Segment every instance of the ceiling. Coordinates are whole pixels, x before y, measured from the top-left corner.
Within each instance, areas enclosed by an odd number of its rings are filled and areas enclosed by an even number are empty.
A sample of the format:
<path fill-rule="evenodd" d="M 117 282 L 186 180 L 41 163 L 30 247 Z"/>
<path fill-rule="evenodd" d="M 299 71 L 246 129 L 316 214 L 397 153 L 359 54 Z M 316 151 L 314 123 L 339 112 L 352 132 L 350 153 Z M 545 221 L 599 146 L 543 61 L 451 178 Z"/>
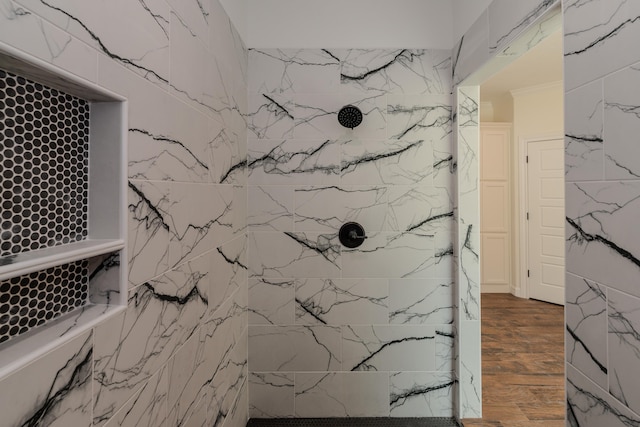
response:
<path fill-rule="evenodd" d="M 554 82 L 563 81 L 563 47 L 562 30 L 557 30 L 531 50 L 493 76 L 481 85 L 481 102 L 494 102 L 513 90 Z"/>

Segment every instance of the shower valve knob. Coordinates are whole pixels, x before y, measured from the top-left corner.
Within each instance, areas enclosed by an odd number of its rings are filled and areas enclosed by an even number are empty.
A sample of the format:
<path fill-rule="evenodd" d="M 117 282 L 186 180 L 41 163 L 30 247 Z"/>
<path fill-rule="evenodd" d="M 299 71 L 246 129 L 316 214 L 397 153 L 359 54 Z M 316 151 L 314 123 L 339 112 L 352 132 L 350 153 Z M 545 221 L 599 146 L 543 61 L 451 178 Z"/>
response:
<path fill-rule="evenodd" d="M 367 237 L 365 234 L 364 228 L 359 224 L 354 222 L 347 222 L 340 228 L 339 235 L 339 239 L 342 245 L 348 248 L 356 248 L 360 246 L 364 241 Z"/>

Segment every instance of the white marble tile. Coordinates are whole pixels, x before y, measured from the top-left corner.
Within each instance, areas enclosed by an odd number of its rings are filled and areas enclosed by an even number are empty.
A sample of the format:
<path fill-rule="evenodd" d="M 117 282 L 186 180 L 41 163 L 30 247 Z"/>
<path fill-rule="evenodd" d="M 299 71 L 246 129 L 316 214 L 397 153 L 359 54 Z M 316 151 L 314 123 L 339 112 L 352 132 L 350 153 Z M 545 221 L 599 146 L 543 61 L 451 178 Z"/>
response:
<path fill-rule="evenodd" d="M 161 115 L 172 115 L 181 120 L 174 123 L 183 123 L 189 127 L 187 131 L 184 126 L 168 125 L 166 131 L 155 132 L 154 130 L 135 125 L 133 119 L 130 124 L 128 153 L 129 175 L 130 179 L 176 181 L 187 182 L 210 182 L 210 167 L 207 161 L 206 141 L 207 135 L 207 118 L 192 108 L 170 96 L 164 95 L 159 100 L 165 108 Z M 158 98 L 156 94 L 151 99 Z"/>
<path fill-rule="evenodd" d="M 292 279 L 282 279 L 252 278 L 249 282 L 249 323 L 253 325 L 263 324 L 284 325 L 291 325 L 295 323 L 295 313 L 296 309 L 295 296 L 296 280 Z"/>
<path fill-rule="evenodd" d="M 388 392 L 389 374 L 384 372 L 334 373 L 326 372 L 322 373 L 295 373 L 295 405 L 297 417 L 335 417 L 339 416 L 348 417 L 384 417 L 389 416 Z"/>
<path fill-rule="evenodd" d="M 199 332 L 199 341 L 204 344 L 204 358 L 206 362 L 204 366 L 206 370 L 207 391 L 211 402 L 215 401 L 214 397 L 220 394 L 211 389 L 212 382 L 214 377 L 219 377 L 223 380 L 230 377 L 221 373 L 228 367 L 233 354 L 236 361 L 244 350 L 246 355 L 247 330 L 246 290 L 241 289 L 225 302 L 202 326 Z"/>
<path fill-rule="evenodd" d="M 210 2 L 199 0 L 179 1 L 181 0 L 167 0 L 167 1 L 175 13 L 173 17 L 181 20 L 183 24 L 194 36 L 198 38 L 207 46 L 209 42 L 209 27 L 208 23 L 210 12 L 210 4 L 215 2 Z"/>
<path fill-rule="evenodd" d="M 76 38 L 43 20 L 29 10 L 10 0 L 3 0 L 0 4 L 0 40 L 5 43 L 81 77 L 91 81 L 97 81 L 97 52 Z M 23 35 L 30 34 L 29 38 Z"/>
<path fill-rule="evenodd" d="M 453 417 L 454 388 L 455 382 L 451 373 L 421 372 L 395 372 L 390 375 L 390 412 L 392 417 Z"/>
<path fill-rule="evenodd" d="M 310 232 L 323 232 L 334 233 L 339 230 L 342 225 L 348 222 L 357 222 L 362 225 L 366 233 L 378 232 L 384 229 L 388 201 L 387 188 L 383 186 L 375 187 L 330 186 L 328 187 L 304 187 L 295 189 L 295 231 Z"/>
<path fill-rule="evenodd" d="M 248 225 L 247 221 L 248 215 L 248 195 L 247 186 L 241 185 L 234 185 L 232 189 L 231 216 L 232 230 L 234 238 L 245 236 L 246 238 Z"/>
<path fill-rule="evenodd" d="M 479 104 L 480 96 L 478 87 L 458 88 L 459 109 L 458 116 L 457 153 L 459 194 L 462 196 L 469 194 L 470 203 L 476 199 L 471 200 L 476 193 L 478 188 L 478 158 L 479 136 Z M 465 200 L 458 200 L 461 203 Z"/>
<path fill-rule="evenodd" d="M 195 410 L 185 421 L 182 425 L 185 427 L 195 427 L 202 426 L 207 424 L 207 405 L 206 398 L 202 398 L 195 406 Z"/>
<path fill-rule="evenodd" d="M 340 180 L 340 169 L 341 147 L 337 141 L 325 140 L 262 140 L 250 139 L 248 145 L 248 183 L 256 185 L 309 185 L 313 184 L 322 185 L 338 184 Z"/>
<path fill-rule="evenodd" d="M 97 83 L 128 98 L 129 127 L 128 140 L 128 175 L 131 179 L 148 180 L 160 180 L 190 182 L 210 182 L 210 168 L 207 155 L 208 125 L 209 119 L 190 106 L 163 91 L 158 90 L 157 86 L 147 81 L 106 57 L 101 55 L 98 62 L 99 75 Z"/>
<path fill-rule="evenodd" d="M 129 285 L 137 285 L 166 271 L 169 267 L 169 245 L 173 238 L 171 231 L 168 213 L 170 206 L 170 188 L 168 184 L 157 182 L 129 181 L 128 202 L 128 245 L 129 267 Z"/>
<path fill-rule="evenodd" d="M 323 278 L 338 277 L 340 273 L 340 245 L 337 238 L 337 234 L 299 233 L 287 232 L 283 233 L 273 232 L 250 232 L 249 237 L 248 251 L 249 275 L 254 276 L 259 276 L 271 278 L 278 277 L 319 277 Z"/>
<path fill-rule="evenodd" d="M 249 329 L 249 364 L 253 372 L 294 371 L 326 371 L 339 370 L 341 366 L 341 331 L 339 327 L 323 326 L 273 326 L 251 325 Z"/>
<path fill-rule="evenodd" d="M 450 50 L 440 50 L 436 49 L 428 50 L 402 49 L 392 50 L 386 49 L 339 49 L 331 52 L 341 59 L 341 82 L 344 86 L 363 91 L 380 91 L 390 93 L 448 93 L 451 83 L 451 67 Z"/>
<path fill-rule="evenodd" d="M 631 411 L 610 395 L 592 382 L 567 363 L 566 372 L 567 381 L 566 385 L 567 395 L 567 426 L 598 427 L 602 426 L 613 427 L 622 427 L 640 423 L 640 416 Z"/>
<path fill-rule="evenodd" d="M 94 257 L 88 259 L 89 289 L 89 302 L 93 304 L 100 304 L 111 305 L 115 303 L 119 303 L 121 294 L 119 286 L 121 274 L 121 252 L 115 252 Z"/>
<path fill-rule="evenodd" d="M 480 296 L 479 253 L 479 248 L 480 234 L 476 224 L 461 224 L 459 234 L 459 243 L 460 253 L 458 261 L 459 263 L 459 277 L 460 283 L 459 306 L 466 320 L 475 320 L 479 319 L 480 313 Z"/>
<path fill-rule="evenodd" d="M 454 373 L 455 369 L 455 363 L 456 338 L 455 326 L 452 324 L 448 324 L 444 325 L 438 325 L 436 328 L 436 370 L 440 372 L 449 372 Z"/>
<path fill-rule="evenodd" d="M 640 249 L 638 229 L 630 225 L 635 222 L 640 204 L 640 183 L 632 181 L 612 182 L 568 183 L 565 191 L 566 203 L 565 211 L 567 220 L 566 235 L 566 267 L 567 271 L 640 297 L 634 278 L 640 266 Z"/>
<path fill-rule="evenodd" d="M 168 425 L 167 416 L 166 405 L 168 389 L 168 378 L 166 368 L 162 368 L 121 408 L 105 425 L 105 427 L 164 427 Z"/>
<path fill-rule="evenodd" d="M 453 240 L 455 240 L 455 236 L 454 232 L 455 228 L 454 224 L 449 228 L 442 227 L 441 229 L 435 231 L 434 246 L 434 263 L 431 268 L 431 276 L 438 278 L 447 278 L 454 277 L 456 269 Z M 450 222 L 453 222 L 453 218 L 450 218 Z"/>
<path fill-rule="evenodd" d="M 245 380 L 235 398 L 223 425 L 223 427 L 245 427 L 249 420 L 248 409 L 248 401 L 249 397 L 247 380 Z"/>
<path fill-rule="evenodd" d="M 163 135 L 141 129 L 137 131 L 130 129 L 130 134 L 137 133 L 146 138 L 147 144 L 136 151 L 136 160 L 140 157 L 144 159 L 153 158 L 147 161 L 148 170 L 152 170 L 154 174 L 161 173 L 166 174 L 166 177 L 150 176 L 143 175 L 139 179 L 167 179 L 185 182 L 211 182 L 211 167 L 208 162 L 208 153 L 209 129 L 211 120 L 190 106 L 172 97 L 167 97 L 161 101 L 166 103 L 167 113 L 171 116 L 169 134 Z M 131 158 L 129 158 L 130 167 L 136 166 Z M 149 155 L 153 152 L 156 157 Z"/>
<path fill-rule="evenodd" d="M 640 168 L 634 160 L 640 156 L 640 149 L 634 144 L 629 142 L 629 135 L 636 135 L 640 129 L 640 118 L 637 113 L 640 103 L 640 90 L 637 86 L 637 82 L 640 77 L 640 66 L 625 69 L 604 79 L 604 136 L 605 176 L 606 180 L 623 179 L 630 179 L 637 180 L 640 176 Z"/>
<path fill-rule="evenodd" d="M 296 94 L 291 97 L 293 109 L 292 114 L 295 119 L 295 126 L 293 134 L 296 139 L 376 139 L 385 138 L 387 130 L 387 101 L 385 95 L 363 95 L 318 93 L 316 94 Z M 338 114 L 341 108 L 346 105 L 354 105 L 361 111 L 363 116 L 362 123 L 354 129 L 345 128 L 338 122 Z"/>
<path fill-rule="evenodd" d="M 223 90 L 222 80 L 215 58 L 208 50 L 203 42 L 176 14 L 172 12 L 171 18 L 171 92 L 204 113 L 211 114 L 221 110 L 224 100 L 213 96 L 218 91 Z"/>
<path fill-rule="evenodd" d="M 388 390 L 389 390 L 389 374 L 386 372 L 349 372 L 340 374 L 343 378 L 344 401 L 347 411 L 348 417 L 385 417 L 389 416 Z"/>
<path fill-rule="evenodd" d="M 74 339 L 21 369 L 2 379 L 0 385 L 3 391 L 0 406 L 3 422 L 7 425 L 43 425 L 57 427 L 76 425 L 91 426 L 91 414 L 92 392 L 91 369 L 93 361 L 93 336 L 90 331 Z"/>
<path fill-rule="evenodd" d="M 93 412 L 95 425 L 99 425 L 105 422 L 138 390 L 145 384 L 153 374 L 169 360 L 175 350 L 195 332 L 207 309 L 206 290 L 207 281 L 201 279 L 207 275 L 193 268 L 193 264 L 187 263 L 175 270 L 130 290 L 127 311 L 111 319 L 95 328 L 94 371 L 95 396 Z"/>
<path fill-rule="evenodd" d="M 395 324 L 452 324 L 454 319 L 453 281 L 444 279 L 389 279 L 389 322 Z"/>
<path fill-rule="evenodd" d="M 280 139 L 293 138 L 293 133 L 295 125 L 295 119 L 293 112 L 295 107 L 291 99 L 278 94 L 250 94 L 248 98 L 248 105 L 247 124 L 249 132 L 249 138 L 268 139 Z"/>
<path fill-rule="evenodd" d="M 294 231 L 294 187 L 286 186 L 249 186 L 248 191 L 248 229 L 251 231 Z"/>
<path fill-rule="evenodd" d="M 243 115 L 247 112 L 245 105 L 247 101 L 246 86 L 239 86 L 237 73 L 228 70 L 224 63 L 224 58 L 216 58 L 213 54 L 207 51 L 205 66 L 205 78 L 203 86 L 203 103 L 207 114 L 215 118 L 221 118 L 222 123 L 229 124 L 231 117 L 239 113 Z M 171 87 L 175 90 L 175 86 Z"/>
<path fill-rule="evenodd" d="M 458 369 L 460 418 L 480 418 L 482 414 L 481 350 L 480 341 L 481 336 L 480 325 L 480 321 L 476 320 L 462 320 L 458 327 L 459 339 L 456 341 L 459 346 L 458 350 L 459 358 L 459 371 Z"/>
<path fill-rule="evenodd" d="M 608 344 L 609 392 L 627 407 L 638 414 L 640 407 L 640 385 L 632 373 L 638 372 L 640 368 L 640 298 L 638 298 L 609 289 L 607 293 L 608 337 Z"/>
<path fill-rule="evenodd" d="M 452 52 L 453 83 L 457 85 L 487 62 L 490 56 L 489 49 L 489 29 L 488 12 L 486 9 L 477 19 L 460 40 L 456 42 Z"/>
<path fill-rule="evenodd" d="M 202 425 L 222 425 L 228 421 L 238 400 L 247 376 L 246 290 L 239 290 L 229 304 L 223 305 L 209 322 L 205 324 L 202 331 L 204 335 L 207 369 L 207 409 L 206 422 Z"/>
<path fill-rule="evenodd" d="M 516 2 L 505 0 L 495 0 L 488 6 L 489 32 L 489 52 L 493 53 L 506 47 L 531 24 L 553 6 L 556 0 L 523 0 Z"/>
<path fill-rule="evenodd" d="M 190 185 L 174 182 L 171 186 L 171 204 L 168 214 L 170 221 L 170 229 L 173 235 L 170 251 L 170 263 L 174 265 L 199 255 L 232 239 L 234 229 L 233 188 L 228 186 L 217 186 L 200 184 L 196 185 Z M 192 207 L 198 205 L 198 210 Z"/>
<path fill-rule="evenodd" d="M 565 96 L 565 108 L 572 113 L 567 114 L 565 120 L 565 180 L 570 181 L 578 181 L 599 180 L 604 179 L 603 113 L 604 115 L 603 86 L 602 81 L 599 80 L 569 92 Z"/>
<path fill-rule="evenodd" d="M 395 231 L 414 230 L 420 230 L 430 234 L 445 229 L 450 230 L 453 225 L 453 203 L 447 190 L 441 187 L 423 186 L 394 186 L 389 188 L 389 206 L 386 220 L 387 224 L 386 229 Z"/>
<path fill-rule="evenodd" d="M 337 417 L 347 417 L 347 408 L 344 399 L 344 376 L 339 373 L 333 372 L 322 372 L 320 373 L 297 373 L 295 380 L 295 416 L 302 418 Z"/>
<path fill-rule="evenodd" d="M 370 326 L 353 325 L 343 327 L 343 370 L 348 371 L 431 371 L 435 369 L 435 327 L 431 325 L 419 326 L 414 325 L 410 326 L 384 326 L 380 325 Z"/>
<path fill-rule="evenodd" d="M 458 269 L 457 276 L 459 280 L 459 306 L 466 320 L 474 320 L 479 318 L 480 312 L 479 302 L 480 292 L 479 240 L 479 205 L 478 201 L 479 193 L 478 155 L 479 151 L 479 119 L 478 112 L 479 88 L 458 88 L 459 106 L 458 116 L 459 124 L 457 139 L 458 195 L 457 206 L 459 214 L 457 235 L 458 241 L 457 245 Z"/>
<path fill-rule="evenodd" d="M 249 78 L 249 93 L 292 93 L 337 92 L 340 79 L 340 67 L 339 60 L 333 56 L 330 51 L 322 49 L 249 49 L 249 65 L 251 72 Z"/>
<path fill-rule="evenodd" d="M 565 85 L 568 91 L 634 63 L 639 59 L 634 48 L 640 35 L 640 23 L 635 19 L 640 13 L 640 4 L 623 0 L 599 1 L 570 0 L 563 2 L 564 25 Z"/>
<path fill-rule="evenodd" d="M 205 341 L 202 333 L 196 333 L 178 350 L 168 363 L 168 390 L 167 401 L 168 425 L 183 426 L 193 415 L 198 413 L 198 405 L 202 399 L 207 399 L 207 388 L 210 377 L 206 356 Z"/>
<path fill-rule="evenodd" d="M 388 95 L 387 119 L 388 123 L 387 132 L 388 138 L 392 139 L 413 141 L 418 140 L 436 141 L 441 140 L 449 140 L 452 130 L 452 121 L 451 95 Z"/>
<path fill-rule="evenodd" d="M 454 155 L 454 149 L 453 138 L 434 141 L 432 145 L 433 155 L 433 179 L 433 185 L 446 189 L 452 198 L 455 194 L 455 188 L 453 184 L 455 181 L 457 164 Z"/>
<path fill-rule="evenodd" d="M 433 148 L 431 143 L 425 140 L 411 141 L 364 140 L 354 139 L 345 141 L 342 145 L 341 179 L 342 185 L 376 185 L 380 184 L 401 185 L 421 184 L 430 185 L 433 179 Z"/>
<path fill-rule="evenodd" d="M 296 314 L 296 324 L 318 324 L 341 325 L 364 324 L 383 324 L 388 322 L 388 280 L 376 279 L 301 279 L 296 281 L 295 300 Z"/>
<path fill-rule="evenodd" d="M 237 110 L 233 109 L 223 111 L 221 115 L 222 122 L 212 119 L 209 120 L 208 148 L 209 166 L 209 172 L 212 182 L 217 183 L 226 184 L 245 185 L 247 180 L 247 156 L 246 125 Z"/>
<path fill-rule="evenodd" d="M 223 73 L 232 76 L 237 83 L 239 88 L 242 88 L 245 98 L 248 81 L 248 51 L 242 39 L 238 33 L 233 23 L 222 6 L 219 1 L 211 1 L 209 5 L 210 11 L 208 18 L 209 26 L 209 45 L 212 52 L 219 60 L 219 65 L 224 69 Z"/>
<path fill-rule="evenodd" d="M 294 417 L 294 373 L 278 372 L 274 373 L 266 372 L 252 372 L 249 377 L 249 416 L 252 418 L 287 418 Z"/>
<path fill-rule="evenodd" d="M 534 12 L 535 17 L 529 16 L 527 11 L 524 12 L 526 17 L 522 19 L 532 18 L 533 22 L 525 28 L 512 42 L 497 54 L 501 57 L 509 57 L 515 59 L 525 54 L 536 47 L 538 44 L 554 33 L 561 31 L 562 27 L 562 14 L 559 7 L 553 7 L 553 3 L 559 4 L 560 2 L 555 0 L 549 1 L 543 0 Z"/>
<path fill-rule="evenodd" d="M 418 229 L 399 232 L 383 232 L 369 235 L 360 247 L 353 249 L 342 248 L 342 277 L 380 277 L 385 278 L 431 277 L 430 269 L 435 265 L 434 236 Z"/>
<path fill-rule="evenodd" d="M 565 349 L 565 360 L 578 369 L 603 388 L 607 388 L 607 375 L 608 371 L 607 352 L 607 307 L 606 288 L 592 281 L 570 274 L 566 274 L 566 297 L 565 312 L 566 316 Z"/>
<path fill-rule="evenodd" d="M 83 2 L 67 2 L 59 0 L 44 2 L 33 0 L 22 0 L 21 4 L 47 21 L 80 39 L 109 57 L 147 79 L 164 87 L 169 83 L 170 56 L 169 35 L 170 8 L 167 3 L 157 0 L 152 0 L 141 3 L 121 0 L 100 4 L 90 4 Z M 126 31 L 115 31 L 114 28 L 126 28 Z"/>
<path fill-rule="evenodd" d="M 217 248 L 209 254 L 198 258 L 208 261 L 210 270 L 209 278 L 210 280 L 210 287 L 208 305 L 210 314 L 212 314 L 230 297 L 239 289 L 247 286 L 247 267 L 246 250 L 247 240 L 246 236 L 241 236 Z"/>

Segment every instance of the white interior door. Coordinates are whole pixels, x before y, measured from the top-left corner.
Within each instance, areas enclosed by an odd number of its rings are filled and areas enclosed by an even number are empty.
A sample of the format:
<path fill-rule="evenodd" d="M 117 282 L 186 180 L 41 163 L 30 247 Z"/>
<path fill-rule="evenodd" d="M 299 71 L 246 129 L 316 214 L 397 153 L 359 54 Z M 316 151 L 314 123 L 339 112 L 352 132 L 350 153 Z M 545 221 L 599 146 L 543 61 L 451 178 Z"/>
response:
<path fill-rule="evenodd" d="M 528 281 L 529 297 L 557 304 L 564 305 L 564 290 L 565 270 L 564 249 L 564 140 L 558 140 L 535 141 L 527 143 L 528 155 L 527 173 L 528 199 L 528 264 L 529 276 Z"/>

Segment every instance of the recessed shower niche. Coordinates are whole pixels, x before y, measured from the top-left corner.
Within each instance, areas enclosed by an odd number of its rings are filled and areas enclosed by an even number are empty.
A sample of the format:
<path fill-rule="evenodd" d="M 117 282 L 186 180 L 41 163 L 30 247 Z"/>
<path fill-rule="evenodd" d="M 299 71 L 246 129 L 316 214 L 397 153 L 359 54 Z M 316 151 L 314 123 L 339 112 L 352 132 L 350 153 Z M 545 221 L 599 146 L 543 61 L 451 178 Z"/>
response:
<path fill-rule="evenodd" d="M 124 98 L 41 61 L 4 48 L 0 56 L 0 373 L 17 359 L 27 362 L 50 348 L 73 337 L 123 308 L 126 303 L 125 204 L 125 173 L 126 103 Z"/>

